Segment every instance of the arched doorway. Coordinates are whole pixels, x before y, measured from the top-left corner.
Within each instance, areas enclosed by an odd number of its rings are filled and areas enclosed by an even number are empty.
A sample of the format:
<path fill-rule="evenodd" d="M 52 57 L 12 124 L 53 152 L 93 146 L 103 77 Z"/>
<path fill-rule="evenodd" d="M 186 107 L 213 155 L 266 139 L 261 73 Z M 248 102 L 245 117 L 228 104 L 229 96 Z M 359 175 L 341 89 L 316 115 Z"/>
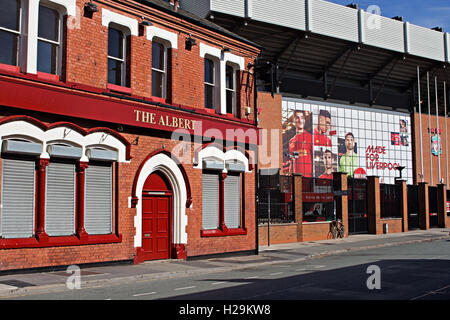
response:
<path fill-rule="evenodd" d="M 142 194 L 142 249 L 141 253 L 144 260 L 168 259 L 171 255 L 171 227 L 172 221 L 173 193 L 170 183 L 162 172 L 156 171 L 149 175 L 144 184 Z"/>
<path fill-rule="evenodd" d="M 169 210 L 171 213 L 169 217 L 169 258 L 178 259 L 186 259 L 186 254 L 185 247 L 187 243 L 187 231 L 186 233 L 187 220 L 186 209 L 191 206 L 191 198 L 190 185 L 183 167 L 179 163 L 171 154 L 164 150 L 159 150 L 151 153 L 147 157 L 140 165 L 135 177 L 133 184 L 133 189 L 130 204 L 132 208 L 136 208 L 136 214 L 134 222 L 135 230 L 134 244 L 136 248 L 135 263 L 139 263 L 146 260 L 159 259 L 164 259 L 155 257 L 150 254 L 145 254 L 143 248 L 143 241 L 144 237 L 142 225 L 143 221 L 143 196 L 153 196 L 157 197 L 170 196 L 169 205 Z M 158 175 L 151 177 L 155 173 Z M 146 202 L 146 206 L 151 205 Z M 165 190 L 156 190 L 161 188 Z"/>

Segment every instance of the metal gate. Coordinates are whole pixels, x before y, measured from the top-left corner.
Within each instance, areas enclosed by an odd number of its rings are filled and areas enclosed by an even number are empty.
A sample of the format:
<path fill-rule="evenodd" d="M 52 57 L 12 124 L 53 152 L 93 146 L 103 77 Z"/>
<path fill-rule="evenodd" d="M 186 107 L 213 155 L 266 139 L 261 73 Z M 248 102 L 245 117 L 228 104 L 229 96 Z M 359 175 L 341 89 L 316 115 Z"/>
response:
<path fill-rule="evenodd" d="M 407 189 L 408 219 L 408 230 L 414 230 L 419 228 L 419 218 L 418 197 L 418 186 L 416 185 L 407 185 Z"/>
<path fill-rule="evenodd" d="M 368 233 L 367 203 L 367 179 L 358 179 L 348 178 L 348 230 L 349 234 L 357 234 Z"/>
<path fill-rule="evenodd" d="M 434 228 L 438 227 L 438 196 L 437 187 L 431 185 L 428 189 L 429 207 L 429 222 L 430 228 Z"/>
<path fill-rule="evenodd" d="M 280 223 L 288 223 L 295 222 L 294 205 L 292 194 L 292 176 L 282 176 L 277 173 L 273 174 L 266 174 L 268 173 L 259 176 L 259 186 L 257 194 L 258 196 L 258 224 L 264 224 L 269 223 L 273 224 Z"/>
<path fill-rule="evenodd" d="M 380 216 L 383 220 L 383 218 L 402 218 L 401 201 L 398 200 L 401 199 L 401 186 L 393 184 L 380 184 Z"/>

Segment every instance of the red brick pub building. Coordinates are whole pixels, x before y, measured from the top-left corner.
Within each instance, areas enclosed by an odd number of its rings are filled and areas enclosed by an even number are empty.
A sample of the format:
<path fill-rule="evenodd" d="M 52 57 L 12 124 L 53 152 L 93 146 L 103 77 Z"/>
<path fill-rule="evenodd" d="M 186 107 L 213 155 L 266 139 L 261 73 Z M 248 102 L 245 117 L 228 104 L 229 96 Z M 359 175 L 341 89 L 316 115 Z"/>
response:
<path fill-rule="evenodd" d="M 0 123 L 1 155 L 0 270 L 8 270 L 120 261 L 139 262 L 156 259 L 182 259 L 219 254 L 255 252 L 257 248 L 255 206 L 255 158 L 257 139 L 252 65 L 259 52 L 259 46 L 178 8 L 178 4 L 165 1 L 81 0 L 2 0 L 0 4 Z"/>

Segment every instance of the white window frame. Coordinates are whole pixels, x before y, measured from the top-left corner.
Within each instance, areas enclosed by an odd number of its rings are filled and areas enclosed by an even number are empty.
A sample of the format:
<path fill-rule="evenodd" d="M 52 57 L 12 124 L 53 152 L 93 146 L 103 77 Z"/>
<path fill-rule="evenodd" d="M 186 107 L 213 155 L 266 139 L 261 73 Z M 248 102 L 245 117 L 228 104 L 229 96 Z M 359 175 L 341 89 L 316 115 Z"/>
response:
<path fill-rule="evenodd" d="M 6 28 L 0 26 L 0 30 L 17 35 L 18 38 L 17 41 L 16 64 L 13 66 L 20 66 L 21 64 L 21 58 L 23 47 L 23 43 L 22 45 L 23 40 L 24 20 L 24 2 L 23 0 L 19 0 L 20 7 L 19 10 L 19 30 L 13 30 Z"/>
<path fill-rule="evenodd" d="M 129 34 L 129 31 L 125 28 L 124 28 L 119 25 L 113 23 L 108 26 L 108 38 L 110 29 L 114 29 L 119 31 L 122 32 L 123 37 L 122 40 L 122 54 L 123 58 L 122 59 L 108 55 L 107 56 L 108 62 L 110 58 L 111 59 L 122 63 L 121 72 L 121 82 L 122 83 L 118 84 L 107 82 L 110 84 L 117 85 L 125 87 L 127 86 L 127 76 L 128 78 L 127 69 L 128 68 L 127 61 L 127 57 L 128 59 L 127 52 L 127 47 L 128 43 L 127 42 L 127 38 Z M 107 50 L 109 53 L 109 40 L 108 42 L 108 46 Z"/>
<path fill-rule="evenodd" d="M 227 62 L 231 63 L 239 67 L 235 70 L 245 70 L 245 62 L 244 58 L 233 54 L 229 52 L 223 52 L 221 49 L 207 45 L 203 43 L 200 43 L 200 56 L 203 58 L 210 57 L 214 57 L 217 61 L 217 65 L 215 69 L 217 70 L 217 74 L 215 78 L 217 82 L 216 91 L 217 91 L 215 100 L 217 104 L 215 107 L 215 109 L 220 111 L 221 114 L 226 114 L 226 73 L 225 75 Z"/>
<path fill-rule="evenodd" d="M 42 6 L 55 11 L 58 15 L 58 35 L 57 37 L 58 41 L 55 41 L 39 37 L 39 30 L 37 30 L 37 36 L 36 47 L 37 45 L 36 54 L 36 69 L 38 72 L 38 62 L 37 57 L 39 45 L 39 41 L 49 43 L 57 46 L 58 47 L 56 60 L 55 65 L 56 63 L 56 71 L 55 75 L 61 75 L 62 69 L 62 65 L 63 43 L 64 39 L 63 38 L 63 27 L 64 29 L 63 20 L 64 15 L 60 7 L 53 4 L 40 1 L 39 3 L 39 7 Z M 37 24 L 39 26 L 39 19 Z"/>
<path fill-rule="evenodd" d="M 225 69 L 226 74 L 227 72 L 227 68 L 231 68 L 232 70 L 232 80 L 231 78 L 232 85 L 232 89 L 227 87 L 226 80 L 225 83 L 225 88 L 226 96 L 228 92 L 232 92 L 232 99 L 231 114 L 232 114 L 236 117 L 238 116 L 237 103 L 237 74 L 236 69 L 232 64 L 228 63 L 227 62 Z M 225 99 L 226 103 L 226 108 L 228 114 L 228 106 L 227 99 Z"/>
<path fill-rule="evenodd" d="M 154 68 L 152 63 L 152 87 L 153 85 L 153 71 L 157 72 L 161 74 L 162 74 L 162 99 L 167 99 L 167 75 L 168 65 L 167 67 L 168 59 L 168 48 L 166 44 L 162 41 L 156 40 L 152 40 L 152 45 L 153 47 L 153 43 L 157 43 L 163 47 L 163 57 L 164 69 L 162 70 Z M 152 97 L 153 95 L 153 88 L 152 90 Z M 152 58 L 153 60 L 153 55 Z"/>
<path fill-rule="evenodd" d="M 211 56 L 208 55 L 204 57 L 204 64 L 206 64 L 206 60 L 208 60 L 212 62 L 213 70 L 213 76 L 212 78 L 214 82 L 212 83 L 204 81 L 204 85 L 207 86 L 212 87 L 212 98 L 213 104 L 212 108 L 207 108 L 209 109 L 215 110 L 219 112 L 221 112 L 220 95 L 219 93 L 220 89 L 219 85 L 220 83 L 220 73 L 218 69 L 219 67 L 219 63 L 215 57 Z M 204 95 L 206 96 L 206 91 L 205 89 Z M 208 106 L 204 105 L 205 109 L 206 108 Z"/>

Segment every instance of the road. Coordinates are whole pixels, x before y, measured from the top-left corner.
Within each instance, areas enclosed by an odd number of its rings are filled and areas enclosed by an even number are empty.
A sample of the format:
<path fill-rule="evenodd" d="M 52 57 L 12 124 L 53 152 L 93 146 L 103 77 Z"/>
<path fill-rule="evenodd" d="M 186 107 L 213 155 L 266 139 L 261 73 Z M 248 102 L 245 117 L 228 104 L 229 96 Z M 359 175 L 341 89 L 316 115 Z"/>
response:
<path fill-rule="evenodd" d="M 10 298 L 14 300 L 166 300 L 194 300 L 198 301 L 219 300 L 348 300 L 450 300 L 450 240 L 438 240 L 438 241 L 418 243 L 353 252 L 292 263 L 288 262 L 281 264 L 248 268 L 230 272 L 209 273 L 204 275 L 186 276 L 160 280 L 145 280 L 112 285 L 108 284 L 96 287 L 26 295 Z M 368 272 L 369 265 L 378 267 L 379 273 Z M 378 285 L 379 289 L 375 288 L 369 289 L 368 284 L 373 287 Z"/>

